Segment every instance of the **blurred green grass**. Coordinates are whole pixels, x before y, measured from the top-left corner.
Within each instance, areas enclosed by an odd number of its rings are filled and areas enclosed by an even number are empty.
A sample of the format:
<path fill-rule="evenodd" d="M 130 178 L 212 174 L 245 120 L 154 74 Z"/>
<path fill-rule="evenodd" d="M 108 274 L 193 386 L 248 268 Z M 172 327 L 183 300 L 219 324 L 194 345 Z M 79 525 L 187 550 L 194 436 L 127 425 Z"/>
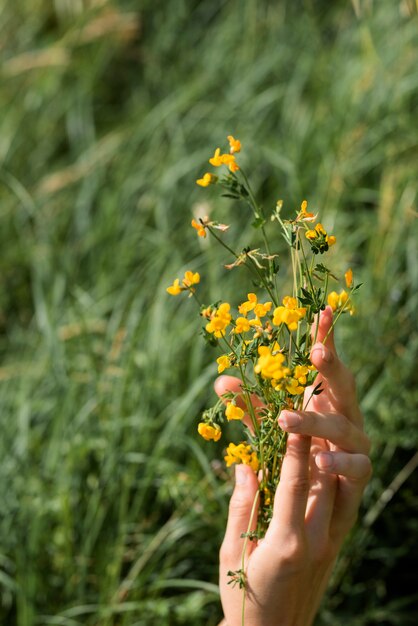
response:
<path fill-rule="evenodd" d="M 0 615 L 5 625 L 89 625 L 216 624 L 221 614 L 216 584 L 217 552 L 223 533 L 230 484 L 221 463 L 222 449 L 198 441 L 195 430 L 199 411 L 212 400 L 213 358 L 199 339 L 199 322 L 190 302 L 167 299 L 164 287 L 189 266 L 202 272 L 207 301 L 246 292 L 245 276 L 223 272 L 224 255 L 216 247 L 200 245 L 187 224 L 203 202 L 221 220 L 237 224 L 232 235 L 244 243 L 248 227 L 244 211 L 194 185 L 211 151 L 231 132 L 244 142 L 243 163 L 265 205 L 282 198 L 289 212 L 306 197 L 339 239 L 333 265 L 340 274 L 350 264 L 364 285 L 358 298 L 358 316 L 340 325 L 339 348 L 357 376 L 362 405 L 373 442 L 374 475 L 360 518 L 341 559 L 317 624 L 416 624 L 412 565 L 416 549 L 412 469 L 416 460 L 418 266 L 417 261 L 418 63 L 417 5 L 412 0 L 369 2 L 282 1 L 87 1 L 4 0 L 0 8 L 0 221 L 0 307 L 1 487 Z"/>

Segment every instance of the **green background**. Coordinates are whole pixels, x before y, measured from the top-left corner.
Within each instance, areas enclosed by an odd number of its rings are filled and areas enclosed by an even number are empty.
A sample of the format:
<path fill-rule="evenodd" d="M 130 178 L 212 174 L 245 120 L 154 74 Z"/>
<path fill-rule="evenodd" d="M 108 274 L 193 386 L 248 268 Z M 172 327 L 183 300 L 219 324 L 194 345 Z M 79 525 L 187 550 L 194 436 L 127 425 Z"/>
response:
<path fill-rule="evenodd" d="M 270 208 L 280 197 L 289 216 L 305 197 L 339 241 L 329 261 L 340 276 L 350 264 L 362 286 L 357 299 L 357 317 L 341 320 L 338 337 L 340 353 L 355 373 L 373 451 L 374 475 L 366 493 L 358 524 L 346 543 L 316 625 L 415 624 L 416 500 L 413 470 L 417 463 L 417 312 L 418 14 L 414 0 L 359 0 L 330 2 L 323 0 L 125 0 L 3 0 L 0 6 L 0 408 L 0 619 L 7 626 L 57 625 L 64 626 L 216 625 L 221 615 L 217 586 L 217 554 L 224 528 L 231 482 L 222 462 L 222 444 L 205 443 L 195 433 L 200 411 L 214 400 L 215 354 L 205 347 L 192 300 L 168 297 L 164 288 L 189 268 L 202 273 L 202 293 L 207 300 L 242 301 L 248 288 L 243 271 L 225 272 L 223 251 L 197 238 L 189 223 L 194 212 L 203 211 L 234 225 L 228 235 L 239 246 L 245 245 L 250 223 L 247 208 L 219 198 L 215 190 L 198 188 L 194 182 L 207 168 L 207 158 L 233 133 L 245 146 L 240 158 L 263 205 Z"/>

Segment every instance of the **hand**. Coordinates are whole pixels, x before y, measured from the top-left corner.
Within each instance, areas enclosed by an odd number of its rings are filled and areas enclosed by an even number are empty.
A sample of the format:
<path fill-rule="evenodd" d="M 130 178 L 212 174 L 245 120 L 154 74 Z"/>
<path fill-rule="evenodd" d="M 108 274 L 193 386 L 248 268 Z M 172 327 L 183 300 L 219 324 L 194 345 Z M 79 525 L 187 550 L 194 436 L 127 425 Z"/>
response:
<path fill-rule="evenodd" d="M 309 401 L 306 411 L 282 411 L 279 417 L 279 424 L 289 435 L 280 481 L 276 492 L 273 517 L 264 539 L 256 544 L 248 540 L 245 557 L 245 566 L 247 586 L 245 604 L 245 626 L 309 626 L 314 619 L 336 558 L 346 535 L 355 522 L 363 491 L 371 475 L 371 464 L 368 455 L 370 443 L 363 430 L 363 420 L 356 398 L 354 378 L 337 356 L 332 332 L 327 338 L 326 345 L 322 343 L 332 323 L 332 310 L 329 306 L 320 315 L 317 341 L 311 350 L 311 360 L 319 372 L 315 385 L 322 381 L 323 393 L 311 397 L 312 387 L 305 390 L 305 403 Z M 258 489 L 257 477 L 247 465 L 236 465 L 235 470 L 236 482 L 230 505 L 226 534 L 220 552 L 220 591 L 227 626 L 242 626 L 243 590 L 228 584 L 228 571 L 240 569 L 243 546 L 241 535 L 247 531 L 254 499 Z M 222 376 L 215 383 L 216 392 L 221 395 L 227 391 L 240 392 L 240 382 L 236 377 Z"/>

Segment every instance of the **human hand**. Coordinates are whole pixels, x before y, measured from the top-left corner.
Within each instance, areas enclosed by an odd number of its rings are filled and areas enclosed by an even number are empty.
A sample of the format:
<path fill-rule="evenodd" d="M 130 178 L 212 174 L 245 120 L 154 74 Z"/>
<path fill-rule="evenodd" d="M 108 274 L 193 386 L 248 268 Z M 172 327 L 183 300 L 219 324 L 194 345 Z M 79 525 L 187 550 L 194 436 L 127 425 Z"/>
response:
<path fill-rule="evenodd" d="M 355 522 L 363 491 L 371 475 L 371 465 L 368 455 L 370 443 L 363 430 L 363 420 L 356 398 L 354 377 L 337 356 L 332 331 L 322 344 L 332 323 L 332 310 L 329 306 L 320 315 L 317 341 L 311 351 L 311 360 L 319 372 L 315 385 L 322 381 L 322 394 L 312 396 L 312 387 L 305 390 L 306 411 L 283 410 L 279 417 L 279 425 L 289 433 L 286 454 L 283 461 L 281 477 L 275 496 L 273 517 L 264 539 L 256 543 L 248 540 L 246 547 L 245 560 L 246 584 L 244 614 L 245 626 L 309 626 L 313 621 L 337 556 L 346 535 Z M 258 488 L 258 479 L 247 465 L 237 465 L 235 469 L 236 482 L 230 505 L 226 532 L 220 553 L 220 591 L 227 626 L 241 626 L 243 611 L 243 591 L 237 586 L 228 585 L 228 571 L 241 569 L 243 542 L 241 534 L 247 532 L 251 517 L 251 511 Z M 240 379 L 223 375 L 215 382 L 215 389 L 220 396 L 229 391 L 240 392 Z M 257 517 L 255 513 L 251 529 L 255 529 Z M 254 397 L 254 403 L 260 405 L 260 400 Z"/>

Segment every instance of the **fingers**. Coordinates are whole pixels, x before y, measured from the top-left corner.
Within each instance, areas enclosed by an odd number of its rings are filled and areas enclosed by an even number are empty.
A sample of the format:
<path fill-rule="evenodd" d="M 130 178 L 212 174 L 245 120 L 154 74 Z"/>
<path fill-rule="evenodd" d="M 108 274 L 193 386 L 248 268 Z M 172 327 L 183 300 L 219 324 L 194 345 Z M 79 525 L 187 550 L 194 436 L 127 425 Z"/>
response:
<path fill-rule="evenodd" d="M 345 452 L 335 451 L 336 452 L 327 451 L 321 452 L 315 456 L 315 463 L 319 469 L 325 472 L 340 475 L 352 480 L 361 483 L 367 484 L 371 474 L 371 463 L 369 457 L 365 454 L 350 454 Z"/>
<path fill-rule="evenodd" d="M 288 439 L 286 452 L 283 462 L 280 481 L 276 491 L 273 517 L 266 537 L 275 541 L 282 539 L 285 534 L 303 531 L 307 501 L 310 487 L 309 470 L 311 437 L 294 434 L 290 434 Z"/>
<path fill-rule="evenodd" d="M 249 530 L 255 530 L 257 523 L 257 513 L 258 509 L 256 499 L 259 487 L 257 477 L 249 466 L 241 464 L 235 466 L 235 487 L 230 502 L 227 526 L 220 557 L 221 563 L 225 568 L 235 569 L 242 556 L 243 542 L 241 535 Z M 247 545 L 248 552 L 251 551 L 253 544 L 249 541 Z"/>
<path fill-rule="evenodd" d="M 343 450 L 350 452 L 360 452 L 365 454 L 369 452 L 370 444 L 369 440 L 365 433 L 343 415 L 338 413 L 325 413 L 306 411 L 297 411 L 283 410 L 279 417 L 279 424 L 285 431 L 303 434 L 324 439 L 334 444 Z"/>
<path fill-rule="evenodd" d="M 328 473 L 335 473 L 339 474 L 338 487 L 335 499 L 335 503 L 333 515 L 330 524 L 330 536 L 337 541 L 341 540 L 354 524 L 357 518 L 358 511 L 364 490 L 372 474 L 372 468 L 370 460 L 366 455 L 358 454 L 350 454 L 339 452 L 331 453 L 327 452 L 325 457 L 321 454 L 316 456 L 315 461 L 317 465 L 321 466 L 321 470 Z"/>
<path fill-rule="evenodd" d="M 355 383 L 354 377 L 348 368 L 342 363 L 337 354 L 334 343 L 333 332 L 326 336 L 332 324 L 332 307 L 328 307 L 321 313 L 317 336 L 317 342 L 312 346 L 310 358 L 313 364 L 320 374 L 326 386 L 327 394 L 333 405 L 336 411 L 346 415 L 350 419 L 358 424 L 362 424 L 362 416 L 357 403 Z M 326 346 L 321 342 L 326 340 Z"/>

